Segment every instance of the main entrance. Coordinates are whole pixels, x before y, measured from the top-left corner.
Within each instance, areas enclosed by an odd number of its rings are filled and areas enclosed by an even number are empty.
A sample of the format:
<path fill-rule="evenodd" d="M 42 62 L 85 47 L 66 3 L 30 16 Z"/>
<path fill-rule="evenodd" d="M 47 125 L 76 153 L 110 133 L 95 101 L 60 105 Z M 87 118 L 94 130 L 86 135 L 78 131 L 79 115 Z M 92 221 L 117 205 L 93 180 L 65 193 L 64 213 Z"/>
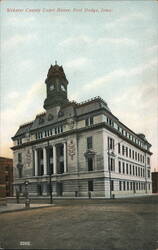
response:
<path fill-rule="evenodd" d="M 56 186 L 57 196 L 62 196 L 63 192 L 63 183 L 59 182 L 58 181 L 56 185 L 58 186 Z"/>

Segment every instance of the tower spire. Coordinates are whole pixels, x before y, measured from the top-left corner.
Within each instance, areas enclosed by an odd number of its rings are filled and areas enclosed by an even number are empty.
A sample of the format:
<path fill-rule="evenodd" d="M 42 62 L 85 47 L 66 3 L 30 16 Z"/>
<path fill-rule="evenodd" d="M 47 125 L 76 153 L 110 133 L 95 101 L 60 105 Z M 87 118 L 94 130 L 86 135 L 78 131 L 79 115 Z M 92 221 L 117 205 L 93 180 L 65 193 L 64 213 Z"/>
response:
<path fill-rule="evenodd" d="M 57 65 L 57 60 L 55 60 L 55 65 Z"/>

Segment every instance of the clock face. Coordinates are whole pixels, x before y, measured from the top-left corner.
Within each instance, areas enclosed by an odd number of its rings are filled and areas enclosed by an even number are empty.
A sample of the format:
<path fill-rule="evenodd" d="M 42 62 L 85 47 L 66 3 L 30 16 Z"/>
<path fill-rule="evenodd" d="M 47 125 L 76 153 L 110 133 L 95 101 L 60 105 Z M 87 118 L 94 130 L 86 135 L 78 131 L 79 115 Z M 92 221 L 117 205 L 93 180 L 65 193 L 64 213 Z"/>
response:
<path fill-rule="evenodd" d="M 50 85 L 49 89 L 52 91 L 53 89 L 54 91 L 54 85 L 52 85 L 54 84 Z"/>
<path fill-rule="evenodd" d="M 65 87 L 63 86 L 65 85 L 61 85 L 61 89 L 64 91 L 66 91 Z"/>

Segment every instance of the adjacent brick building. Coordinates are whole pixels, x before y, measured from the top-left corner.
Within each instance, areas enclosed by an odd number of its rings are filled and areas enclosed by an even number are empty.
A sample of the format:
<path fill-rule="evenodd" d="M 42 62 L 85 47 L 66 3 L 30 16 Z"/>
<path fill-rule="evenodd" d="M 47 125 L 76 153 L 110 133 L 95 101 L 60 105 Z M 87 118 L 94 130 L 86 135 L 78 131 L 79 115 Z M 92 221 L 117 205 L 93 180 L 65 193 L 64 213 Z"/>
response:
<path fill-rule="evenodd" d="M 158 172 L 152 172 L 152 192 L 154 193 L 158 193 Z"/>
<path fill-rule="evenodd" d="M 0 165 L 0 205 L 4 205 L 6 202 L 6 191 L 5 176 L 5 167 L 2 165 Z"/>
<path fill-rule="evenodd" d="M 6 196 L 13 196 L 13 160 L 9 158 L 1 157 L 0 158 L 0 198 L 1 204 L 5 202 L 6 198 Z"/>
<path fill-rule="evenodd" d="M 51 190 L 54 197 L 58 196 L 67 197 L 90 197 L 88 196 L 110 198 L 114 195 L 118 197 L 133 196 L 151 193 L 151 176 L 150 172 L 151 168 L 150 162 L 150 158 L 152 154 L 150 151 L 151 145 L 147 140 L 144 134 L 137 134 L 125 125 L 113 114 L 105 101 L 99 97 L 94 98 L 81 103 L 68 100 L 67 93 L 68 82 L 62 67 L 56 64 L 49 69 L 45 83 L 47 94 L 44 104 L 45 112 L 36 116 L 33 121 L 20 126 L 13 138 L 14 164 L 14 187 L 21 192 L 25 192 L 25 180 L 29 181 L 28 187 L 30 195 L 49 195 Z M 50 175 L 52 181 L 50 183 Z"/>

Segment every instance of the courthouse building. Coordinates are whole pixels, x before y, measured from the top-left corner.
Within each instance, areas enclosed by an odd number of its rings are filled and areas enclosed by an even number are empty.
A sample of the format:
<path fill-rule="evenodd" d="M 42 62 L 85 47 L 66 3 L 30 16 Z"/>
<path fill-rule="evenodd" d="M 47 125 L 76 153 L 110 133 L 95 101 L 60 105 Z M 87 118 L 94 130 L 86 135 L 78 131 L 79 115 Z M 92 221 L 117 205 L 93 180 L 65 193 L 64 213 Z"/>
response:
<path fill-rule="evenodd" d="M 46 85 L 46 98 L 44 102 L 44 106 L 45 112 L 37 115 L 34 120 L 28 123 L 21 125 L 12 139 L 14 144 L 12 148 L 14 157 L 14 190 L 18 189 L 22 193 L 24 192 L 26 179 L 29 183 L 28 188 L 30 196 L 48 196 L 51 190 L 53 197 L 102 197 L 109 198 L 114 196 L 118 197 L 133 196 L 151 193 L 151 173 L 150 158 L 152 154 L 150 150 L 151 145 L 147 140 L 144 134 L 137 134 L 121 122 L 112 112 L 105 101 L 99 97 L 94 98 L 81 103 L 73 101 L 69 101 L 67 96 L 68 82 L 62 67 L 56 64 L 49 69 L 45 83 Z"/>

